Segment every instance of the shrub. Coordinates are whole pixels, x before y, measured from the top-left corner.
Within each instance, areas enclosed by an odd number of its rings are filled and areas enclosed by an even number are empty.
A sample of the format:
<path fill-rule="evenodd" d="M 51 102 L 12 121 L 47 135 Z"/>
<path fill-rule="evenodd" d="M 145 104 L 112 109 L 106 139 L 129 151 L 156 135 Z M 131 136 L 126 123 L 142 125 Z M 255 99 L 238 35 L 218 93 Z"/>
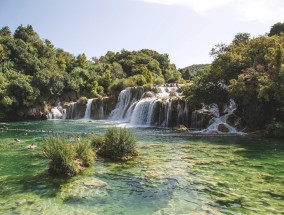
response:
<path fill-rule="evenodd" d="M 89 100 L 85 97 L 80 97 L 78 101 L 77 102 L 83 105 L 86 105 L 87 104 L 87 100 Z"/>
<path fill-rule="evenodd" d="M 284 136 L 284 123 L 280 122 L 273 122 L 269 124 L 266 127 L 266 135 L 270 137 L 283 138 Z"/>
<path fill-rule="evenodd" d="M 111 84 L 109 88 L 109 92 L 110 91 L 112 95 L 114 95 L 118 96 L 118 95 L 125 87 L 124 81 L 126 80 L 123 79 L 118 79 L 114 80 Z"/>
<path fill-rule="evenodd" d="M 137 142 L 133 132 L 132 131 L 125 128 L 121 128 L 119 129 L 115 127 L 110 127 L 112 128 L 108 128 L 104 136 L 99 136 L 95 137 L 92 141 L 94 147 L 97 148 L 97 153 L 102 156 L 110 158 L 116 160 L 127 160 L 133 156 L 137 155 L 137 151 L 136 146 Z"/>
<path fill-rule="evenodd" d="M 80 161 L 82 161 L 82 166 L 84 167 L 88 167 L 94 164 L 94 159 L 95 155 L 91 144 L 90 143 L 90 142 L 85 141 L 79 142 L 79 141 L 74 144 L 74 148 L 76 155 L 76 159 Z"/>
<path fill-rule="evenodd" d="M 135 84 L 135 85 L 140 86 L 142 86 L 146 84 L 147 82 L 147 81 L 143 75 L 137 74 L 139 75 L 135 75 L 131 77 L 133 81 Z"/>
<path fill-rule="evenodd" d="M 65 138 L 56 136 L 50 136 L 44 140 L 43 147 L 43 153 L 45 157 L 51 160 L 49 164 L 49 171 L 51 174 L 67 176 L 73 176 L 77 174 L 83 170 L 86 166 L 90 166 L 94 161 L 94 154 L 90 144 L 86 142 L 76 142 L 74 145 L 68 142 Z"/>
<path fill-rule="evenodd" d="M 97 150 L 102 147 L 102 146 L 105 142 L 105 137 L 100 135 L 92 135 L 90 139 L 91 139 L 92 147 L 96 150 Z"/>

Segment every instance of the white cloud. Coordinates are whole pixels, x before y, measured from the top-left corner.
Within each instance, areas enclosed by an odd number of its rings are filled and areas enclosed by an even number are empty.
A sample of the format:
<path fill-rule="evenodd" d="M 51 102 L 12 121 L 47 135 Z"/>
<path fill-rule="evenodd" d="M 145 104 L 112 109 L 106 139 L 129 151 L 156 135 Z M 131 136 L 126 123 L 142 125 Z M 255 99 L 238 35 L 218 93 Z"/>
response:
<path fill-rule="evenodd" d="M 233 18 L 249 21 L 258 21 L 264 23 L 276 22 L 278 21 L 280 22 L 284 20 L 284 0 L 137 0 L 152 3 L 168 5 L 179 5 L 186 6 L 192 9 L 198 13 L 205 16 L 207 11 L 213 10 L 217 8 L 224 7 L 229 5 L 236 10 L 236 14 L 239 14 L 239 17 L 230 17 Z"/>
<path fill-rule="evenodd" d="M 282 0 L 239 0 L 237 1 L 236 2 L 237 8 L 241 13 L 244 19 L 251 21 L 257 20 L 263 23 L 278 22 L 280 22 L 284 20 L 284 1 Z"/>
<path fill-rule="evenodd" d="M 137 0 L 146 2 L 153 3 L 168 5 L 180 5 L 187 6 L 193 9 L 198 13 L 202 14 L 207 11 L 220 6 L 228 3 L 234 0 Z"/>

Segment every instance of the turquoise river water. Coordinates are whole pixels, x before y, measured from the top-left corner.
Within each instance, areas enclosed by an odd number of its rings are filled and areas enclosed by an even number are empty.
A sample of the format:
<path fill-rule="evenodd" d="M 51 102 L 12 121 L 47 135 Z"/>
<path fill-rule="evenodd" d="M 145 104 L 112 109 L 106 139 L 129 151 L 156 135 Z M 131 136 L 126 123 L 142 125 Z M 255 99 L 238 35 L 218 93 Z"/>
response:
<path fill-rule="evenodd" d="M 114 124 L 104 121 L 70 121 L 52 120 L 46 121 L 6 123 L 1 123 L 0 127 L 9 128 L 0 133 L 0 214 L 116 214 L 146 215 L 151 214 L 262 214 L 284 214 L 284 141 L 243 137 L 225 137 L 193 136 L 188 133 L 179 133 L 169 129 L 147 128 L 132 128 L 137 136 L 140 155 L 125 163 L 114 162 L 97 157 L 95 165 L 89 169 L 83 174 L 70 179 L 52 178 L 47 174 L 48 161 L 40 156 L 42 140 L 48 135 L 48 131 L 72 137 L 79 134 L 83 139 L 91 132 L 104 133 L 105 129 Z M 32 150 L 26 148 L 32 143 L 36 143 L 38 147 Z M 14 138 L 20 139 L 20 143 L 15 143 Z M 94 184 L 95 179 L 99 185 Z"/>

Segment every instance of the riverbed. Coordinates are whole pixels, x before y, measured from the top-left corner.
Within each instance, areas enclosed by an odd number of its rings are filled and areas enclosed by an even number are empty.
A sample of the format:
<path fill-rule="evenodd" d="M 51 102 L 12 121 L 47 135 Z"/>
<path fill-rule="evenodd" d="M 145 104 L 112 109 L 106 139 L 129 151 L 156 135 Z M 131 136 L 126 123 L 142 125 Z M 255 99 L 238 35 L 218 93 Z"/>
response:
<path fill-rule="evenodd" d="M 130 128 L 136 133 L 140 155 L 127 162 L 114 162 L 96 156 L 96 164 L 83 174 L 70 179 L 53 178 L 47 173 L 48 161 L 41 156 L 41 150 L 42 140 L 48 136 L 54 134 L 63 135 L 71 141 L 79 134 L 82 138 L 86 138 L 93 133 L 102 134 L 107 128 L 116 124 L 112 122 L 87 120 L 50 120 L 26 122 L 1 123 L 0 144 L 0 214 L 139 214 L 264 214 L 284 214 L 284 141 L 239 136 L 229 137 L 222 136 L 214 137 L 206 135 L 193 135 L 189 132 L 179 132 L 163 128 Z M 33 143 L 38 146 L 32 150 L 26 148 Z"/>

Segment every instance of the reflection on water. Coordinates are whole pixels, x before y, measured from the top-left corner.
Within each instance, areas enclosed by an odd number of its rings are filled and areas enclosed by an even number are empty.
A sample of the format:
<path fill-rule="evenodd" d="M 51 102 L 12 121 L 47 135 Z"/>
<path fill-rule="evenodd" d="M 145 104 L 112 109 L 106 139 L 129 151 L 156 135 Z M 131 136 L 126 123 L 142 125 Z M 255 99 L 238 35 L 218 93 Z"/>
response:
<path fill-rule="evenodd" d="M 25 122 L 4 124 L 11 130 L 1 132 L 0 171 L 0 214 L 114 214 L 281 214 L 284 210 L 284 195 L 283 188 L 284 176 L 283 143 L 269 140 L 255 140 L 244 137 L 197 137 L 191 136 L 187 133 L 177 133 L 172 130 L 147 128 L 134 129 L 139 140 L 140 156 L 126 163 L 112 162 L 98 157 L 94 166 L 83 175 L 68 180 L 60 179 L 53 179 L 46 173 L 47 167 L 47 161 L 40 156 L 41 140 L 47 136 L 48 132 L 68 136 L 77 135 L 79 131 L 82 137 L 90 135 L 91 132 L 103 133 L 112 123 L 101 121 L 39 121 L 37 122 Z M 35 142 L 38 146 L 35 150 L 27 150 L 25 146 Z M 14 143 L 15 138 L 21 139 L 21 143 Z"/>

